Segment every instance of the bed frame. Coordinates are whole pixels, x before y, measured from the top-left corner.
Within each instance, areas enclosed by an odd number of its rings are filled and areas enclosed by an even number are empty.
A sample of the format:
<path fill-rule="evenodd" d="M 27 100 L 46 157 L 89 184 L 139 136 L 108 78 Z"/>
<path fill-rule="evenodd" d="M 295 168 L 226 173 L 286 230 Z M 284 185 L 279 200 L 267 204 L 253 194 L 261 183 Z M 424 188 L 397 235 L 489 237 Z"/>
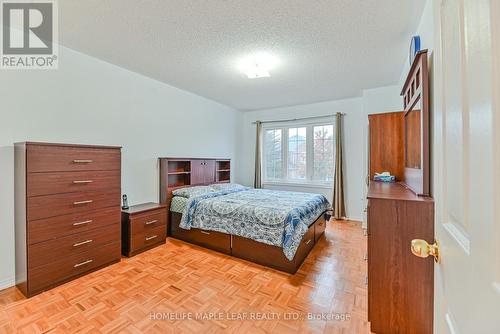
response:
<path fill-rule="evenodd" d="M 159 158 L 160 174 L 160 202 L 167 205 L 168 236 L 227 254 L 236 257 L 292 274 L 296 272 L 314 246 L 324 233 L 329 214 L 325 211 L 310 225 L 299 246 L 293 260 L 289 261 L 285 256 L 281 247 L 272 246 L 239 236 L 194 228 L 190 230 L 186 230 L 179 227 L 182 214 L 170 212 L 170 205 L 172 198 L 172 192 L 176 189 L 191 186 L 230 182 L 230 171 L 231 163 L 229 159 L 170 158 Z"/>
<path fill-rule="evenodd" d="M 298 270 L 309 253 L 324 233 L 326 225 L 327 212 L 322 213 L 309 228 L 302 240 L 298 248 L 294 258 L 291 262 L 286 258 L 281 247 L 273 246 L 242 237 L 219 232 L 205 230 L 194 228 L 187 230 L 180 228 L 179 226 L 182 215 L 180 213 L 170 212 L 169 236 L 175 238 L 227 254 L 236 257 L 292 274 Z"/>

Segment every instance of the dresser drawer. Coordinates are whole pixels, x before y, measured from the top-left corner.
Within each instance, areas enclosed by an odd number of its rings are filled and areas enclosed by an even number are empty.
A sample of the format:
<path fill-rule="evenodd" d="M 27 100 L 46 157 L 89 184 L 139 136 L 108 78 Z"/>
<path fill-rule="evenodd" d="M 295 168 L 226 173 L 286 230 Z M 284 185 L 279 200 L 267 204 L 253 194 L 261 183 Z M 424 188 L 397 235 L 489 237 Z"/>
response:
<path fill-rule="evenodd" d="M 120 243 L 118 242 L 99 247 L 97 247 L 88 251 L 57 260 L 47 265 L 30 270 L 28 275 L 29 279 L 29 290 L 36 293 L 56 285 L 62 281 L 72 278 L 74 276 L 82 274 L 109 263 L 120 259 Z"/>
<path fill-rule="evenodd" d="M 28 222 L 28 244 L 33 244 L 45 241 L 60 238 L 72 234 L 79 233 L 83 233 L 90 230 L 110 225 L 119 226 L 120 224 L 120 211 L 119 207 L 113 207 L 87 212 L 60 216 Z"/>
<path fill-rule="evenodd" d="M 158 210 L 139 215 L 135 215 L 130 217 L 130 221 L 131 237 L 141 233 L 149 231 L 152 229 L 162 226 L 166 226 L 166 213 L 167 215 L 166 209 L 161 209 L 163 210 Z"/>
<path fill-rule="evenodd" d="M 28 219 L 29 221 L 62 215 L 91 211 L 97 209 L 109 207 L 120 207 L 120 202 L 121 196 L 120 192 L 107 193 L 97 192 L 86 192 L 84 193 L 72 193 L 32 197 L 27 199 L 28 205 Z"/>
<path fill-rule="evenodd" d="M 28 190 L 27 197 L 76 192 L 104 191 L 107 192 L 113 191 L 120 192 L 121 178 L 119 169 L 112 171 L 93 171 L 71 172 L 59 172 L 37 173 L 27 174 Z"/>
<path fill-rule="evenodd" d="M 102 228 L 96 229 L 81 233 L 74 234 L 58 239 L 43 242 L 31 246 L 29 254 L 29 261 L 28 263 L 30 268 L 35 268 L 46 264 L 52 262 L 57 259 L 63 259 L 71 256 L 77 254 L 94 249 L 94 248 L 115 242 L 120 242 L 121 235 L 119 223 Z"/>
<path fill-rule="evenodd" d="M 69 171 L 102 170 L 121 170 L 121 153 L 119 149 L 94 148 L 84 147 L 78 147 L 43 145 L 29 145 L 27 148 L 27 173 L 38 172 Z"/>
<path fill-rule="evenodd" d="M 155 228 L 143 231 L 143 233 L 132 235 L 130 241 L 130 252 L 134 252 L 147 247 L 158 243 L 164 241 L 166 238 L 166 225 L 162 225 Z"/>

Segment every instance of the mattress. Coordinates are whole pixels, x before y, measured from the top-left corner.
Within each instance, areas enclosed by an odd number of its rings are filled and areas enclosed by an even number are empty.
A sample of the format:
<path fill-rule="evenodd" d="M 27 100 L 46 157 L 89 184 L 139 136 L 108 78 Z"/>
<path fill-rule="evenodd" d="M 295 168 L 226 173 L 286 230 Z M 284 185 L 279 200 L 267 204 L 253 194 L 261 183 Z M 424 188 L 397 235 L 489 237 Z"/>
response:
<path fill-rule="evenodd" d="M 181 220 L 180 227 L 184 229 L 199 228 L 240 236 L 270 245 L 282 247 L 284 254 L 289 260 L 293 259 L 299 245 L 309 226 L 325 211 L 331 208 L 329 202 L 323 195 L 306 193 L 244 188 L 244 189 L 221 191 L 187 199 Z M 180 205 L 178 199 L 176 205 Z"/>
<path fill-rule="evenodd" d="M 189 202 L 189 199 L 184 197 L 178 196 L 174 196 L 172 199 L 170 207 L 170 211 L 182 214 L 184 212 L 188 202 Z"/>

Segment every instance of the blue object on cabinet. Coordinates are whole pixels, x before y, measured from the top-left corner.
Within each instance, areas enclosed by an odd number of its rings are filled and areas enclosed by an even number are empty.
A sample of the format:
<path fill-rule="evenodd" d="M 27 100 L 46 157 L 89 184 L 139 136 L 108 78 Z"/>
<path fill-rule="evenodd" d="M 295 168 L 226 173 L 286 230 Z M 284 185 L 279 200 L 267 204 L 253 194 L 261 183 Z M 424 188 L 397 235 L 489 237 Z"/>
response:
<path fill-rule="evenodd" d="M 421 41 L 420 36 L 416 35 L 417 36 L 413 36 L 411 40 L 410 49 L 409 60 L 410 66 L 412 65 L 416 55 L 421 49 Z"/>

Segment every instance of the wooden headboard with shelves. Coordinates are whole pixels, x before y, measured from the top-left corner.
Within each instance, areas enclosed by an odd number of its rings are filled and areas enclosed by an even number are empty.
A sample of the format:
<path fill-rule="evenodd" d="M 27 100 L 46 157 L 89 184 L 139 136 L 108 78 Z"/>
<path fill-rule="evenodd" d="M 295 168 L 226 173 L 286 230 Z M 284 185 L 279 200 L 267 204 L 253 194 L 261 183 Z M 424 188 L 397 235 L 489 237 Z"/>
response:
<path fill-rule="evenodd" d="M 160 172 L 160 192 L 159 201 L 169 206 L 172 196 L 172 192 L 176 189 L 189 186 L 213 184 L 214 183 L 229 183 L 231 179 L 231 159 L 215 159 L 193 158 L 159 158 Z"/>

